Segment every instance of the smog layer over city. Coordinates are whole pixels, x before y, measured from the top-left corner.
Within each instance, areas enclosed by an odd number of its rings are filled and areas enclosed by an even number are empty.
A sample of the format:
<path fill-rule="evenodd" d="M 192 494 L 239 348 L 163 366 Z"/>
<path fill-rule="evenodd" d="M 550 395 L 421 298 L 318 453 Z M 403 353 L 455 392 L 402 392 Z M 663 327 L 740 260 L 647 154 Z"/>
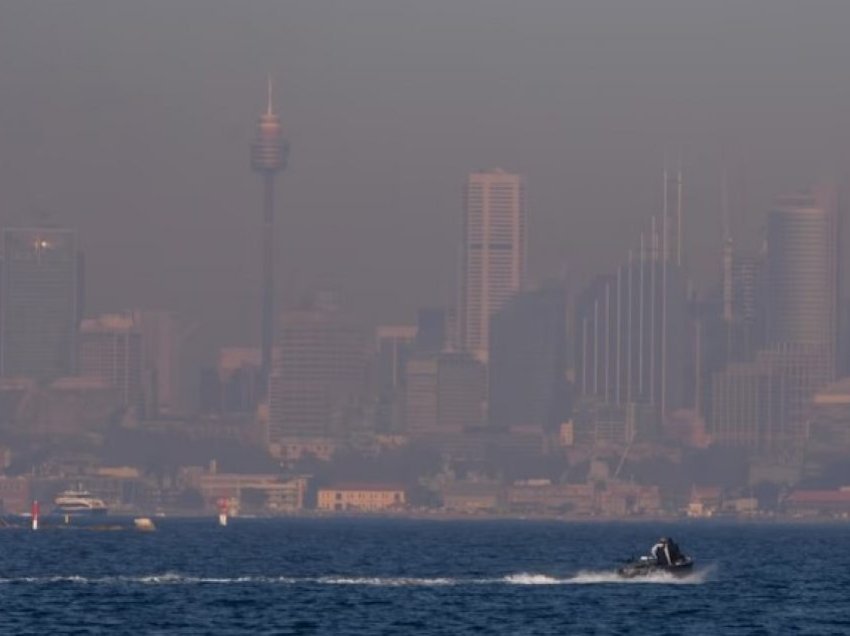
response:
<path fill-rule="evenodd" d="M 850 584 L 850 251 L 847 202 L 850 185 L 850 3 L 840 1 L 556 0 L 216 0 L 78 1 L 0 2 L 0 530 L 0 588 L 10 592 L 0 631 L 29 632 L 71 633 L 473 633 L 837 633 L 850 629 L 837 607 Z"/>

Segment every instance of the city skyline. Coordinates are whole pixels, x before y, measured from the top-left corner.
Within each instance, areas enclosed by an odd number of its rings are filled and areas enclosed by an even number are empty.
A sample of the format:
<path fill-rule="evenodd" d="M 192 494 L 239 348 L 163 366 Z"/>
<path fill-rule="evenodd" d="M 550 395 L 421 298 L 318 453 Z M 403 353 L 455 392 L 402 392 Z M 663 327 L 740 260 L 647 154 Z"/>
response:
<path fill-rule="evenodd" d="M 0 3 L 0 542 L 7 546 L 8 631 L 86 631 L 351 633 L 754 632 L 842 630 L 850 499 L 850 87 L 850 1 L 552 0 L 148 0 Z M 779 558 L 793 542 L 801 558 Z M 735 532 L 732 551 L 714 553 Z M 639 596 L 617 585 L 641 582 Z"/>
<path fill-rule="evenodd" d="M 738 245 L 755 247 L 774 195 L 803 188 L 825 173 L 846 173 L 845 116 L 850 100 L 843 85 L 831 82 L 845 40 L 836 27 L 847 9 L 836 7 L 801 21 L 781 10 L 709 7 L 656 14 L 626 5 L 615 16 L 589 7 L 548 7 L 531 16 L 505 5 L 490 14 L 504 26 L 491 37 L 474 27 L 473 12 L 443 4 L 388 13 L 379 21 L 349 7 L 331 20 L 320 6 L 254 7 L 244 13 L 221 4 L 212 13 L 172 7 L 166 22 L 157 7 L 112 8 L 100 14 L 85 2 L 74 8 L 10 7 L 4 16 L 3 59 L 18 62 L 0 66 L 0 78 L 11 88 L 1 122 L 4 132 L 0 202 L 5 226 L 35 210 L 51 212 L 61 225 L 78 229 L 93 270 L 91 306 L 98 313 L 135 305 L 167 307 L 206 319 L 199 335 L 205 342 L 259 340 L 259 324 L 240 309 L 260 304 L 255 229 L 245 218 L 262 205 L 254 174 L 237 171 L 255 113 L 264 111 L 264 84 L 270 71 L 296 153 L 286 178 L 285 213 L 276 231 L 282 253 L 276 276 L 282 303 L 313 287 L 345 288 L 355 299 L 353 310 L 365 321 L 407 320 L 419 305 L 445 305 L 453 299 L 456 268 L 456 223 L 464 174 L 495 164 L 528 177 L 533 222 L 529 227 L 531 282 L 567 271 L 576 289 L 599 271 L 610 271 L 662 202 L 658 176 L 665 158 L 683 157 L 686 257 L 700 287 L 713 277 L 720 230 L 721 168 L 725 168 L 732 230 Z M 109 58 L 99 55 L 128 25 L 144 24 L 157 39 L 157 55 L 146 55 L 149 39 L 125 38 Z M 254 35 L 255 49 L 219 50 L 204 38 L 233 30 L 233 37 Z M 769 35 L 796 28 L 794 52 L 783 52 Z M 187 38 L 178 25 L 191 14 L 200 35 Z M 675 60 L 667 56 L 681 37 L 692 42 Z M 183 55 L 194 64 L 192 72 L 168 62 Z M 74 51 L 81 64 L 69 67 L 61 47 Z M 397 42 L 407 40 L 400 56 L 385 57 Z M 439 50 L 429 45 L 436 33 L 446 40 Z M 719 23 L 736 19 L 741 27 L 723 30 Z M 440 29 L 455 19 L 459 32 Z M 722 52 L 711 47 L 718 38 L 727 45 Z M 336 258 L 352 263 L 342 272 Z"/>
<path fill-rule="evenodd" d="M 380 456 L 402 447 L 420 458 L 437 451 L 457 462 L 471 461 L 507 480 L 533 473 L 540 458 L 574 462 L 576 453 L 626 447 L 611 478 L 616 482 L 632 444 L 645 445 L 644 452 L 664 456 L 671 449 L 707 449 L 731 461 L 736 452 L 799 459 L 812 439 L 843 441 L 841 430 L 811 414 L 843 385 L 833 382 L 848 370 L 841 284 L 846 267 L 840 194 L 845 183 L 811 166 L 770 193 L 756 240 L 747 241 L 736 213 L 749 206 L 738 157 L 717 154 L 718 147 L 694 148 L 666 142 L 654 174 L 640 185 L 652 192 L 648 203 L 623 192 L 630 205 L 595 218 L 583 197 L 562 200 L 570 231 L 555 233 L 547 210 L 529 212 L 538 187 L 545 192 L 550 185 L 508 161 L 453 165 L 454 201 L 432 209 L 452 212 L 453 227 L 433 225 L 431 236 L 409 236 L 411 244 L 432 251 L 432 282 L 448 288 L 436 299 L 406 275 L 409 242 L 398 242 L 392 229 L 416 227 L 410 217 L 401 225 L 360 214 L 336 218 L 314 240 L 300 244 L 299 226 L 305 219 L 295 174 L 294 194 L 276 202 L 277 177 L 289 167 L 289 136 L 296 137 L 293 172 L 316 139 L 304 138 L 288 106 L 292 91 L 275 91 L 271 74 L 253 134 L 240 137 L 261 187 L 243 193 L 237 231 L 211 271 L 203 268 L 203 249 L 216 246 L 215 224 L 199 223 L 177 266 L 192 273 L 196 287 L 170 303 L 146 302 L 145 288 L 133 280 L 131 255 L 114 268 L 82 261 L 89 232 L 41 210 L 25 230 L 6 224 L 0 293 L 0 387 L 9 401 L 3 423 L 15 454 L 23 450 L 15 436 L 64 435 L 110 432 L 91 448 L 100 460 L 113 455 L 116 439 L 142 425 L 144 432 L 230 442 L 255 455 L 252 466 L 276 460 L 285 471 L 312 457 L 333 467 L 350 453 Z M 402 250 L 372 274 L 394 273 L 396 284 L 376 303 L 363 293 L 356 272 L 385 249 Z M 344 195 L 343 212 L 356 205 L 358 193 L 348 180 L 358 167 L 323 172 L 316 198 L 334 190 Z M 577 248 L 566 263 L 530 266 L 546 248 L 542 238 L 583 242 L 593 257 Z M 252 285 L 241 290 L 250 301 L 233 306 L 223 291 L 228 274 L 252 260 Z M 656 162 L 647 160 L 623 172 L 596 166 L 612 193 Z M 87 298 L 101 296 L 106 275 L 114 276 L 130 301 L 103 307 Z M 330 277 L 300 276 L 313 259 L 298 250 L 305 247 L 321 252 Z M 438 192 L 432 186 L 395 210 L 401 214 Z M 222 292 L 212 311 L 203 311 L 201 288 Z M 383 174 L 383 187 L 391 190 L 406 178 L 400 169 Z M 604 242 L 594 244 L 594 222 L 607 223 Z M 706 269 L 693 246 L 713 247 Z M 169 259 L 166 249 L 150 252 L 149 266 Z M 236 310 L 240 314 L 223 333 L 213 328 Z M 447 236 L 454 249 L 448 257 L 437 247 Z M 520 164 L 542 166 L 527 150 Z M 197 192 L 214 193 L 222 184 L 210 182 Z M 323 250 L 339 241 L 345 247 L 330 255 Z M 454 270 L 449 282 L 438 282 L 447 266 Z M 606 252 L 620 244 L 624 249 L 612 260 Z M 162 278 L 158 289 L 166 291 L 173 281 Z M 129 226 L 114 235 L 133 238 Z M 706 208 L 706 192 L 718 195 Z M 354 230 L 371 230 L 368 241 Z"/>
<path fill-rule="evenodd" d="M 837 377 L 840 212 L 837 186 L 821 181 L 808 192 L 778 197 L 769 212 L 764 237 L 768 248 L 753 272 L 740 269 L 749 259 L 735 253 L 724 217 L 725 244 L 716 256 L 716 278 L 707 288 L 693 287 L 684 248 L 683 171 L 663 170 L 662 207 L 614 275 L 601 274 L 579 294 L 564 293 L 567 301 L 575 300 L 575 322 L 563 322 L 564 337 L 572 337 L 577 400 L 570 412 L 558 404 L 559 379 L 546 399 L 551 413 L 560 412 L 578 438 L 622 442 L 653 437 L 661 427 L 690 410 L 718 443 L 772 449 L 791 448 L 805 438 L 801 429 L 812 395 Z M 350 433 L 369 418 L 366 359 L 377 352 L 361 344 L 348 307 L 342 323 L 328 317 L 339 310 L 339 292 L 319 289 L 313 299 L 275 309 L 273 277 L 274 178 L 285 166 L 289 148 L 273 105 L 272 78 L 267 79 L 267 109 L 259 119 L 251 151 L 252 167 L 264 181 L 262 248 L 263 298 L 260 314 L 264 337 L 259 348 L 260 372 L 255 380 L 247 355 L 234 385 L 201 388 L 200 402 L 211 396 L 214 412 L 228 413 L 224 403 L 238 394 L 236 414 L 246 415 L 258 406 L 257 423 L 265 421 L 275 457 L 320 448 L 332 454 L 336 444 L 327 441 Z M 444 415 L 415 416 L 410 405 L 429 403 L 435 390 L 438 405 L 459 396 L 451 432 L 463 437 L 465 419 L 470 430 L 498 422 L 501 413 L 487 415 L 487 403 L 508 405 L 512 383 L 498 382 L 502 394 L 486 395 L 491 321 L 524 291 L 528 253 L 525 177 L 497 168 L 468 174 L 463 199 L 460 271 L 456 280 L 458 305 L 444 313 L 444 350 L 409 359 L 405 373 L 423 379 L 417 394 L 412 385 L 392 387 L 404 415 L 389 426 L 413 437 L 439 430 Z M 28 324 L 60 317 L 42 284 L 65 285 L 54 297 L 71 299 L 63 322 L 80 326 L 66 334 L 64 346 L 45 338 L 40 358 L 65 348 L 67 363 L 53 370 L 9 364 L 4 343 L 4 377 L 30 377 L 42 383 L 73 375 L 100 380 L 118 390 L 124 405 L 157 414 L 159 362 L 141 355 L 152 345 L 135 316 L 158 312 L 127 312 L 127 325 L 107 314 L 94 318 L 85 313 L 83 260 L 76 247 L 76 233 L 43 220 L 42 227 L 4 230 L 7 259 L 0 303 L 6 313 L 32 305 Z M 703 321 L 721 317 L 729 331 L 719 365 L 702 367 Z M 734 409 L 760 391 L 763 380 L 769 383 L 771 411 L 783 416 L 766 423 Z M 762 350 L 753 343 L 732 355 L 732 321 L 767 326 Z M 698 317 L 692 325 L 693 301 L 709 301 L 720 293 L 720 313 Z M 272 338 L 279 340 L 268 404 L 262 407 L 269 380 Z M 292 317 L 326 313 L 312 326 L 310 317 L 293 340 Z M 5 335 L 9 328 L 25 323 L 3 318 L 3 341 L 20 346 L 27 339 Z M 465 370 L 449 383 L 449 370 L 456 361 Z M 65 255 L 55 273 L 49 267 L 53 253 Z M 537 415 L 537 426 L 555 427 L 555 421 Z M 349 387 L 333 400 L 340 377 Z M 177 401 L 191 410 L 196 399 Z M 556 344 L 559 338 L 551 329 L 546 338 Z M 748 275 L 753 290 L 740 289 Z M 777 426 L 770 433 L 751 428 Z M 193 360 L 189 375 L 200 371 Z M 718 344 L 706 336 L 707 347 Z"/>

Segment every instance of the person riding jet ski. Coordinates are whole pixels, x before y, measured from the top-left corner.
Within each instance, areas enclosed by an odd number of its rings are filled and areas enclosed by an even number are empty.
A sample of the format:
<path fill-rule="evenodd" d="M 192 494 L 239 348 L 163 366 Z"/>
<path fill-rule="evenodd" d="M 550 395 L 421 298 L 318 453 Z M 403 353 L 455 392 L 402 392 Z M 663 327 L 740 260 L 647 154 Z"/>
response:
<path fill-rule="evenodd" d="M 659 565 L 669 566 L 674 565 L 681 561 L 683 556 L 677 544 L 671 538 L 665 537 L 661 537 L 657 543 L 652 547 L 650 553 Z"/>
<path fill-rule="evenodd" d="M 668 537 L 662 537 L 652 546 L 650 555 L 642 556 L 638 559 L 630 561 L 618 569 L 616 573 L 625 578 L 633 578 L 639 576 L 645 576 L 660 572 L 666 573 L 677 577 L 688 576 L 693 570 L 694 563 L 693 559 L 683 554 L 676 543 Z"/>

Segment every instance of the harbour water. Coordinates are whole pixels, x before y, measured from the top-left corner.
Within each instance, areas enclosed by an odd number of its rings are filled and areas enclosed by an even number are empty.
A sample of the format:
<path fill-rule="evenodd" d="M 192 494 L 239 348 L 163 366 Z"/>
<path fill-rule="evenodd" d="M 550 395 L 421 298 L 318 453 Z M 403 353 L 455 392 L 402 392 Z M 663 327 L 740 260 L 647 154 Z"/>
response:
<path fill-rule="evenodd" d="M 643 523 L 569 523 L 534 521 L 432 521 L 384 519 L 232 519 L 227 528 L 218 527 L 215 519 L 156 519 L 157 532 L 97 531 L 83 529 L 7 530 L 0 532 L 3 559 L 0 571 L 0 634 L 531 634 L 850 634 L 850 528 L 847 524 Z M 643 553 L 661 534 L 672 535 L 698 562 L 696 573 L 682 580 L 661 575 L 632 581 L 619 580 L 614 571 L 626 558 Z"/>

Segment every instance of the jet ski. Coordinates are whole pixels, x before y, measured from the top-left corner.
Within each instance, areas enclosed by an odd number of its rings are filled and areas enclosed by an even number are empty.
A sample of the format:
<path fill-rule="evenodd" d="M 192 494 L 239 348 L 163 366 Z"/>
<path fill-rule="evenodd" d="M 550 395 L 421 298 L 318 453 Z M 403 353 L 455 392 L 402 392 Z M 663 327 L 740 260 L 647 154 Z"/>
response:
<path fill-rule="evenodd" d="M 651 556 L 643 556 L 638 559 L 630 562 L 621 567 L 617 570 L 617 574 L 624 578 L 632 578 L 646 576 L 659 573 L 666 573 L 678 577 L 682 577 L 690 575 L 693 571 L 694 562 L 692 558 L 684 555 L 671 564 L 662 564 L 655 558 Z"/>

